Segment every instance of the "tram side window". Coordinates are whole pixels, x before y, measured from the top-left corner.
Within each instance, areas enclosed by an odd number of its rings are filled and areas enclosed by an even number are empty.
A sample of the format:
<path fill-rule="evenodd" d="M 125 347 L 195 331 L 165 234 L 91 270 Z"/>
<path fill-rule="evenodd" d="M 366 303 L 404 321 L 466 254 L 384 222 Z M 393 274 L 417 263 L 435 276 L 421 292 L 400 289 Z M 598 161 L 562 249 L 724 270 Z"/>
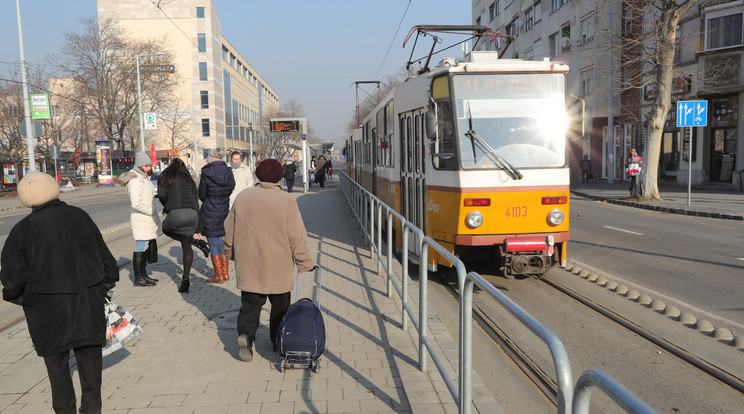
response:
<path fill-rule="evenodd" d="M 450 101 L 447 100 L 437 101 L 437 122 L 438 138 L 432 145 L 432 159 L 434 167 L 441 170 L 456 170 L 458 164 L 456 152 L 456 146 Z"/>

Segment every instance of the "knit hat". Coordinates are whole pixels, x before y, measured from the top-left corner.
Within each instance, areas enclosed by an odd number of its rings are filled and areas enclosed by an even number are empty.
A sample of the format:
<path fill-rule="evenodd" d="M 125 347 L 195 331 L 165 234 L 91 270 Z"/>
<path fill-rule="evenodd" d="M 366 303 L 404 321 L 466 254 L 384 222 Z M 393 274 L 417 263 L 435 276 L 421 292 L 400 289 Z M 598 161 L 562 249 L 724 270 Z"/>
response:
<path fill-rule="evenodd" d="M 136 153 L 135 158 L 135 162 L 134 167 L 138 167 L 146 165 L 152 165 L 152 161 L 150 156 L 148 156 L 146 152 L 141 150 Z"/>
<path fill-rule="evenodd" d="M 255 174 L 258 179 L 263 182 L 278 183 L 283 176 L 283 168 L 281 164 L 278 160 L 274 159 L 267 159 L 260 162 L 256 169 Z"/>
<path fill-rule="evenodd" d="M 208 155 L 207 162 L 208 163 L 214 162 L 217 161 L 222 161 L 224 162 L 226 154 L 226 153 L 225 149 L 220 147 L 221 148 L 215 148 L 210 150 Z"/>
<path fill-rule="evenodd" d="M 24 206 L 31 207 L 42 205 L 54 199 L 58 198 L 60 192 L 59 187 L 54 178 L 47 174 L 40 172 L 31 172 L 22 178 L 17 186 L 17 192 L 20 200 Z"/>

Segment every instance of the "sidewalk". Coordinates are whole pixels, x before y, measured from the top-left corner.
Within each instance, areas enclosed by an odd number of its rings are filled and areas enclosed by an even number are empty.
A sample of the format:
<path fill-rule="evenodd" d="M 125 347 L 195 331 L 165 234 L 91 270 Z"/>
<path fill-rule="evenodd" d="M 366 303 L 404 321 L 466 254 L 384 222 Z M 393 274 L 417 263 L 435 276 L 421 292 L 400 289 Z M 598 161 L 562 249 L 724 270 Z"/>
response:
<path fill-rule="evenodd" d="M 687 187 L 659 183 L 659 191 L 662 201 L 636 201 L 629 198 L 629 182 L 620 180 L 608 185 L 605 180 L 595 180 L 587 184 L 583 184 L 575 181 L 571 183 L 571 191 L 574 195 L 608 202 L 633 207 L 670 213 L 741 221 L 744 220 L 744 192 L 724 191 L 709 189 L 692 188 L 690 195 L 690 206 L 687 205 L 688 195 Z"/>
<path fill-rule="evenodd" d="M 314 188 L 307 194 L 295 193 L 306 225 L 313 257 L 323 270 L 321 303 L 327 330 L 327 348 L 321 359 L 320 372 L 291 368 L 282 374 L 278 368 L 279 356 L 273 353 L 268 334 L 268 308 L 263 311 L 252 363 L 245 363 L 238 358 L 235 322 L 241 299 L 233 281 L 219 285 L 208 285 L 205 280 L 211 276 L 211 265 L 196 249 L 190 294 L 183 295 L 176 292 L 181 278 L 180 247 L 174 243 L 162 244 L 158 263 L 148 266 L 152 276 L 161 280 L 155 288 L 133 288 L 131 281 L 131 266 L 122 270 L 113 301 L 131 311 L 145 331 L 123 350 L 104 358 L 103 393 L 105 413 L 207 413 L 211 414 L 234 413 L 457 413 L 457 407 L 432 363 L 427 373 L 417 369 L 417 333 L 412 326 L 406 332 L 400 329 L 400 304 L 397 298 L 387 298 L 385 278 L 377 276 L 376 267 L 355 226 L 336 179 L 328 182 L 325 189 Z M 0 333 L 0 413 L 51 413 L 50 392 L 43 361 L 34 353 L 24 322 Z M 457 345 L 441 323 L 430 323 L 430 338 L 436 340 L 442 360 L 448 362 L 453 376 L 457 365 Z M 473 380 L 474 413 L 499 413 L 501 409 L 474 373 Z M 301 276 L 300 296 L 317 295 L 314 278 L 308 273 Z M 412 288 L 410 303 L 415 307 L 417 292 Z"/>

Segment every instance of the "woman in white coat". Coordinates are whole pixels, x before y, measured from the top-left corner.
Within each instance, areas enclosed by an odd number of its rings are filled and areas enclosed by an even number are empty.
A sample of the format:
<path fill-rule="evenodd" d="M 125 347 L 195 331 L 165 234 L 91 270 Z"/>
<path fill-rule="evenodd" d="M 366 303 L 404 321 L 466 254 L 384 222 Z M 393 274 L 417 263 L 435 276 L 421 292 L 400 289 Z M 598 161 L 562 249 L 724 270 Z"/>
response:
<path fill-rule="evenodd" d="M 130 223 L 136 244 L 133 255 L 134 281 L 134 286 L 154 286 L 158 280 L 147 276 L 146 269 L 146 259 L 149 242 L 157 238 L 160 223 L 154 197 L 154 187 L 150 180 L 152 173 L 151 158 L 143 151 L 138 151 L 135 157 L 135 164 L 132 170 L 121 175 L 118 180 L 120 184 L 127 187 L 132 207 L 130 217 Z"/>

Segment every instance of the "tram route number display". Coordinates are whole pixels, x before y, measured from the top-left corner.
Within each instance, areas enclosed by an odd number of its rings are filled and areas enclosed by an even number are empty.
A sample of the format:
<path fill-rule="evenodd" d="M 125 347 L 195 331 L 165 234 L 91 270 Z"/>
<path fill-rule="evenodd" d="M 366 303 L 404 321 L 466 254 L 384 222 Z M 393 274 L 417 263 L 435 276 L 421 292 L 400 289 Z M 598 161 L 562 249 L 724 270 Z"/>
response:
<path fill-rule="evenodd" d="M 270 121 L 270 130 L 273 132 L 299 132 L 299 121 Z"/>

